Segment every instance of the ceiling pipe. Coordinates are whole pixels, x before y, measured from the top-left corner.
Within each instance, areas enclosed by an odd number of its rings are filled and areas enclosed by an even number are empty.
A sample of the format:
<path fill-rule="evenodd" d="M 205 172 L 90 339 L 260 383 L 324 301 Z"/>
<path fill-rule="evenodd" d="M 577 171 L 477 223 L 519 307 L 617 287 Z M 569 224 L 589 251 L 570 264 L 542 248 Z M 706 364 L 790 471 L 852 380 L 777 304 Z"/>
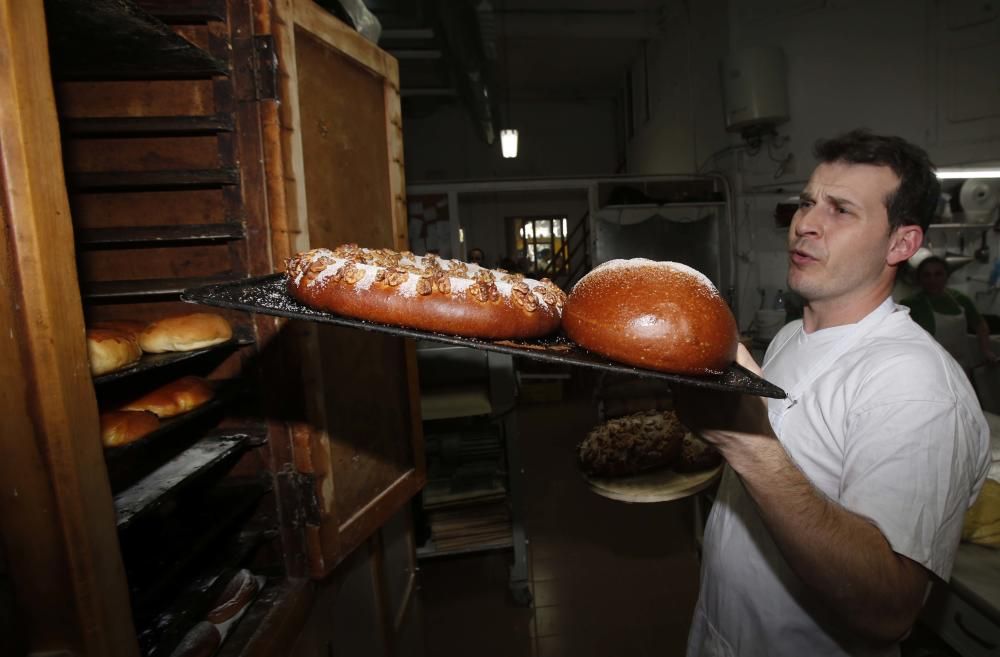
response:
<path fill-rule="evenodd" d="M 492 67 L 486 55 L 477 9 L 467 0 L 427 0 L 437 25 L 437 33 L 450 56 L 446 59 L 451 65 L 459 95 L 467 105 L 481 137 L 491 146 L 498 138 L 499 100 L 492 77 Z"/>

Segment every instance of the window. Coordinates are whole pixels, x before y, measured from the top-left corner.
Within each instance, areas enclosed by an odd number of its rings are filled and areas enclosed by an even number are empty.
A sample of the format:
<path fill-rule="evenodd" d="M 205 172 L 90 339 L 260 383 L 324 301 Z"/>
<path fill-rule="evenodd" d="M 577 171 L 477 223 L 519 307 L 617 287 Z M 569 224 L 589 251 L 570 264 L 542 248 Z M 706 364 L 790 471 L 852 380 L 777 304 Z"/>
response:
<path fill-rule="evenodd" d="M 566 271 L 568 262 L 567 221 L 566 216 L 549 216 L 545 217 L 520 217 L 508 218 L 519 272 L 548 276 Z"/>

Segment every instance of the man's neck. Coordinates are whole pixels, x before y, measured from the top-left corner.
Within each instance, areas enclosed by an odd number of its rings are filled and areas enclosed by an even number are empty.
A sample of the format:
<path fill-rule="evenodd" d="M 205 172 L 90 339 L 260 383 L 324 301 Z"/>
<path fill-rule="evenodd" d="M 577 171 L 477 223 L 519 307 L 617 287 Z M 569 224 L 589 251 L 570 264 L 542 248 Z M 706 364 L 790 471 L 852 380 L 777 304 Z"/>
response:
<path fill-rule="evenodd" d="M 857 323 L 881 305 L 891 294 L 891 289 L 887 287 L 880 287 L 860 298 L 821 300 L 811 301 L 806 304 L 803 311 L 803 327 L 806 333 L 810 333 L 827 328 Z"/>

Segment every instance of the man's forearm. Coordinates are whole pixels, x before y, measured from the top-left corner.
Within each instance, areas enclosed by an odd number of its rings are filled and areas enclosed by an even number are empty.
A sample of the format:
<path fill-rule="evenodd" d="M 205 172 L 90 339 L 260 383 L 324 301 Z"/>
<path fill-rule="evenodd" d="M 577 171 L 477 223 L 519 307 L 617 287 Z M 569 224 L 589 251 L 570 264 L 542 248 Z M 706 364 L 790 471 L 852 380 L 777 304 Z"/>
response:
<path fill-rule="evenodd" d="M 874 525 L 830 500 L 817 490 L 794 464 L 778 441 L 768 437 L 756 437 L 724 452 L 757 506 L 775 541 L 789 565 L 811 590 L 855 631 L 875 640 L 890 641 L 900 638 L 909 628 L 920 608 L 927 579 L 922 567 L 894 553 L 882 534 Z"/>

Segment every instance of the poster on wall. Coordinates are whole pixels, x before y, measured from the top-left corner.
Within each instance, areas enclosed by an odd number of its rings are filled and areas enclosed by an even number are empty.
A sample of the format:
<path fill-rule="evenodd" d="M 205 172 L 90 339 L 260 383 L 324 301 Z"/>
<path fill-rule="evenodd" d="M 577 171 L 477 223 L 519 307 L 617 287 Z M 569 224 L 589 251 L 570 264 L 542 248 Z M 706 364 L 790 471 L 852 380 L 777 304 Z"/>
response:
<path fill-rule="evenodd" d="M 451 240 L 448 199 L 447 194 L 410 195 L 408 203 L 408 223 L 410 250 L 419 255 L 433 252 L 446 259 L 452 258 Z"/>

